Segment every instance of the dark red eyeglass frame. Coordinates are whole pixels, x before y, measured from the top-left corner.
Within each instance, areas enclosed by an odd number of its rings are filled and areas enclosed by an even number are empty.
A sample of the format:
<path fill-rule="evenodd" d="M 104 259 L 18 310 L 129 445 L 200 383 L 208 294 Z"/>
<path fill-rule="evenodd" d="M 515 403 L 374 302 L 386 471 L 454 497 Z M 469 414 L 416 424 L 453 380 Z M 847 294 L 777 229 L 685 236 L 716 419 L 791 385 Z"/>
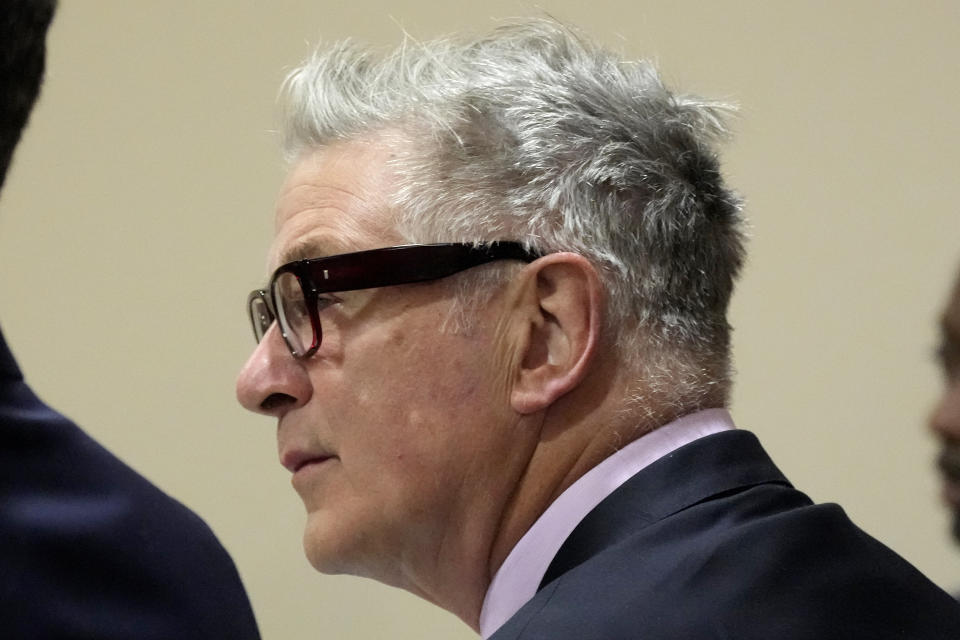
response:
<path fill-rule="evenodd" d="M 291 340 L 288 328 L 281 326 L 281 332 L 292 354 L 298 358 L 309 358 L 319 347 L 322 340 L 322 330 L 319 317 L 318 296 L 323 293 L 338 292 L 437 280 L 480 265 L 499 260 L 518 260 L 530 263 L 542 255 L 529 250 L 516 242 L 499 241 L 485 244 L 449 243 L 395 246 L 312 259 L 294 261 L 281 266 L 273 273 L 268 288 L 255 290 L 248 296 L 248 311 L 258 343 L 271 323 L 277 320 L 275 286 L 279 276 L 291 272 L 299 282 L 313 331 L 313 343 L 301 355 Z M 260 305 L 261 300 L 266 308 L 267 316 Z"/>

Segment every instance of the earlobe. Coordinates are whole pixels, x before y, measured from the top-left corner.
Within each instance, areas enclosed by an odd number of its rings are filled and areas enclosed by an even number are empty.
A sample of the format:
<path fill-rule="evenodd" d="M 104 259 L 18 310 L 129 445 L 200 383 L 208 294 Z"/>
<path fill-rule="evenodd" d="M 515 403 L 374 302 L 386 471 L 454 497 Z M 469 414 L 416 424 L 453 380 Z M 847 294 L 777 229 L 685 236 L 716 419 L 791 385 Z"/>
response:
<path fill-rule="evenodd" d="M 511 399 L 514 410 L 522 414 L 530 414 L 545 409 L 576 387 L 587 375 L 597 349 L 601 330 L 603 297 L 599 278 L 592 264 L 581 255 L 570 253 L 556 253 L 541 258 L 529 266 L 528 279 L 518 301 L 519 308 L 525 321 L 523 352 L 518 362 Z"/>

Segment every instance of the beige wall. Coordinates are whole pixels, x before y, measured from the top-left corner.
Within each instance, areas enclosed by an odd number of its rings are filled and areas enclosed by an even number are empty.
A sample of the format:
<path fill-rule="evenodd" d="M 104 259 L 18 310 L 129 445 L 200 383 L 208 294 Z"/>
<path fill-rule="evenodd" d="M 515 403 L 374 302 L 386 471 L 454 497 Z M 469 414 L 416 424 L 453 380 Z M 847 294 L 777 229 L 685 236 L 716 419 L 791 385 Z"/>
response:
<path fill-rule="evenodd" d="M 308 51 L 308 42 L 350 35 L 376 43 L 395 42 L 402 27 L 421 38 L 462 28 L 489 29 L 493 19 L 532 13 L 530 5 L 494 0 L 456 5 L 421 0 L 321 2 L 63 0 L 51 36 L 46 91 L 22 145 L 0 207 L 0 313 L 8 338 L 36 389 L 131 464 L 207 518 L 240 566 L 266 638 L 471 638 L 461 622 L 403 593 L 367 581 L 314 574 L 300 553 L 302 508 L 276 458 L 272 421 L 245 414 L 233 401 L 233 376 L 252 346 L 243 306 L 246 293 L 262 279 L 273 197 L 281 176 L 272 125 L 274 94 L 285 71 Z M 941 383 L 931 363 L 934 316 L 960 257 L 960 213 L 956 200 L 960 130 L 960 6 L 954 1 L 722 2 L 540 0 L 538 6 L 634 56 L 656 57 L 673 85 L 743 104 L 737 137 L 725 156 L 731 181 L 746 195 L 752 224 L 751 257 L 733 307 L 739 377 L 733 410 L 741 426 L 757 431 L 788 475 L 816 499 L 841 501 L 855 520 L 945 586 L 960 586 L 960 551 L 949 544 L 930 465 L 934 448 L 921 423 Z"/>

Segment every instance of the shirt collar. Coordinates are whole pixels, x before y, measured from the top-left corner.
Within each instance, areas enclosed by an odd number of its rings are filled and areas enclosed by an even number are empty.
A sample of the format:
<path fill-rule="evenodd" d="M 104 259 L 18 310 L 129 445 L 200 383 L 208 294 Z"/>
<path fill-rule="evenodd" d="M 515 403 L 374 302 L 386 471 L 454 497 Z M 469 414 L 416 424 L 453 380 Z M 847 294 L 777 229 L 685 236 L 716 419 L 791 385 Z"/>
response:
<path fill-rule="evenodd" d="M 593 508 L 630 478 L 645 467 L 682 446 L 707 435 L 734 428 L 732 420 L 726 409 L 709 409 L 685 416 L 640 437 L 615 453 L 590 470 L 564 491 L 545 511 L 514 547 L 494 576 L 488 589 L 482 607 L 479 622 L 482 639 L 487 639 L 534 595 L 552 560 L 566 539 Z"/>

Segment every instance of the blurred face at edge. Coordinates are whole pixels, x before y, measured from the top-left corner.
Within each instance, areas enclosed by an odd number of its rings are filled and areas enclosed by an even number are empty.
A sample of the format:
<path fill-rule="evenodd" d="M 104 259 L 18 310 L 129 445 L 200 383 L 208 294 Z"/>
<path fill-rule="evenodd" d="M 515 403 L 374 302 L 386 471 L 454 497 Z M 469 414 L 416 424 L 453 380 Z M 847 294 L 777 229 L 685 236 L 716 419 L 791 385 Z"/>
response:
<path fill-rule="evenodd" d="M 942 443 L 942 451 L 937 462 L 944 478 L 943 499 L 953 513 L 952 531 L 956 540 L 960 543 L 960 277 L 958 277 L 947 305 L 941 318 L 941 344 L 939 350 L 939 357 L 944 375 L 944 387 L 942 395 L 930 418 L 930 426 Z"/>

